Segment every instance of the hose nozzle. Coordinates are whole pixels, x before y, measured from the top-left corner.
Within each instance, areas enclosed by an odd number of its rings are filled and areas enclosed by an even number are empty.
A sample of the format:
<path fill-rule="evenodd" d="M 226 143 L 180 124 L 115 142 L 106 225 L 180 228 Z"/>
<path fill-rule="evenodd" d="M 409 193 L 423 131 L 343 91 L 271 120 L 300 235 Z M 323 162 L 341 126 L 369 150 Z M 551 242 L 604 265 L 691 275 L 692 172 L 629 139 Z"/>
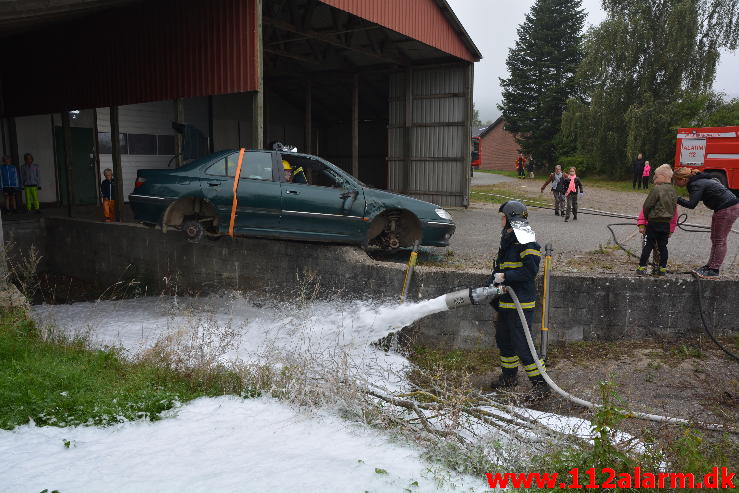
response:
<path fill-rule="evenodd" d="M 469 288 L 463 289 L 446 295 L 445 299 L 447 306 L 450 310 L 464 306 L 482 304 L 505 292 L 505 286 L 494 286 L 490 285 L 473 289 Z"/>

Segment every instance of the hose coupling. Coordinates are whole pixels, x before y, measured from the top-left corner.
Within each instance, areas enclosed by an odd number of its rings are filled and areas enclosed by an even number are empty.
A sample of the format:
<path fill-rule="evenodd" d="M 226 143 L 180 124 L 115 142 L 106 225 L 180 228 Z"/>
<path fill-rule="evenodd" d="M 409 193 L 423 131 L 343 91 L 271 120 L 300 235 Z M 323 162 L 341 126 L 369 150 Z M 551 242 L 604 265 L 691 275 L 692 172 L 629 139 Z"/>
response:
<path fill-rule="evenodd" d="M 491 285 L 477 288 L 471 290 L 470 296 L 473 304 L 477 305 L 485 303 L 491 301 L 492 299 L 505 293 L 505 286 L 501 285 Z"/>

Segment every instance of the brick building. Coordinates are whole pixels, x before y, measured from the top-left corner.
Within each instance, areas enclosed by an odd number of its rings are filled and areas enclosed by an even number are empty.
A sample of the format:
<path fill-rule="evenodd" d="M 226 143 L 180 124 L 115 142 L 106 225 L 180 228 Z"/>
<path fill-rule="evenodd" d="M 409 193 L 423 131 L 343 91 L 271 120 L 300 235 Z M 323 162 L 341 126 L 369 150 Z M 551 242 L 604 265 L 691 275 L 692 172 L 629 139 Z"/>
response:
<path fill-rule="evenodd" d="M 480 169 L 514 171 L 515 169 L 515 160 L 518 154 L 519 147 L 515 140 L 513 135 L 504 129 L 504 120 L 501 116 L 479 134 L 480 142 L 481 158 Z"/>

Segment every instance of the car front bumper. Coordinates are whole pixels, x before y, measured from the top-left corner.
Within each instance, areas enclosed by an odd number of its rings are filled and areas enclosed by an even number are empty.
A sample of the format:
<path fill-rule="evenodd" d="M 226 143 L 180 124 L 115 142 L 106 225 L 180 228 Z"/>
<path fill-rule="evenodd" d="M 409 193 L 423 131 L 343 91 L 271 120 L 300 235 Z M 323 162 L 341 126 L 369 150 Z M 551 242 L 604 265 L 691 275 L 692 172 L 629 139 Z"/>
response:
<path fill-rule="evenodd" d="M 456 227 L 453 222 L 435 221 L 424 221 L 422 224 L 422 229 L 423 235 L 421 244 L 425 246 L 434 246 L 441 247 L 448 246 L 451 238 L 455 231 Z"/>

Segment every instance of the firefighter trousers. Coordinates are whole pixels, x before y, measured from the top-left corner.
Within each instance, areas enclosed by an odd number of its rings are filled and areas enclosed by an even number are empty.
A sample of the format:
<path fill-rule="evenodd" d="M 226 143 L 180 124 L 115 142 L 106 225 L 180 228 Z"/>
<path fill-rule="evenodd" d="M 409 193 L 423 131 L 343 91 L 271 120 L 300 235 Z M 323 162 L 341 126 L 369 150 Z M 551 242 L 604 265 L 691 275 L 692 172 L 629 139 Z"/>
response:
<path fill-rule="evenodd" d="M 500 352 L 500 361 L 503 375 L 507 377 L 516 377 L 519 365 L 522 365 L 528 377 L 534 382 L 544 381 L 529 349 L 525 336 L 523 326 L 516 310 L 506 309 L 499 309 L 495 324 L 495 339 Z M 523 310 L 527 322 L 530 328 L 533 314 L 533 310 Z M 542 365 L 544 360 L 540 360 Z"/>

